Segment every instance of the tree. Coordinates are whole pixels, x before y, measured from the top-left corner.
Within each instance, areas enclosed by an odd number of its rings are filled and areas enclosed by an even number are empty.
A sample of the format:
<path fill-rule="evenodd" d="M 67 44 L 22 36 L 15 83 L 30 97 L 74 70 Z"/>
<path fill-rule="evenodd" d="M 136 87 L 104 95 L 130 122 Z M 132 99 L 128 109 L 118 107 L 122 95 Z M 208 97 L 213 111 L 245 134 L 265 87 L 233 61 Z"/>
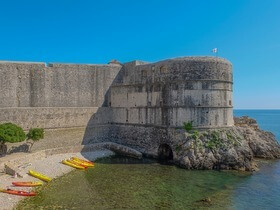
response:
<path fill-rule="evenodd" d="M 30 140 L 32 140 L 32 142 L 30 142 L 29 152 L 30 150 L 31 152 L 31 149 L 36 141 L 40 141 L 39 140 L 44 138 L 44 129 L 42 128 L 31 128 L 28 133 L 27 135 L 27 139 Z"/>
<path fill-rule="evenodd" d="M 7 148 L 6 144 L 7 142 L 12 143 L 21 142 L 25 140 L 26 138 L 26 136 L 22 128 L 15 124 L 11 123 L 3 123 L 5 124 L 0 124 L 0 154 L 5 155 L 7 152 Z"/>

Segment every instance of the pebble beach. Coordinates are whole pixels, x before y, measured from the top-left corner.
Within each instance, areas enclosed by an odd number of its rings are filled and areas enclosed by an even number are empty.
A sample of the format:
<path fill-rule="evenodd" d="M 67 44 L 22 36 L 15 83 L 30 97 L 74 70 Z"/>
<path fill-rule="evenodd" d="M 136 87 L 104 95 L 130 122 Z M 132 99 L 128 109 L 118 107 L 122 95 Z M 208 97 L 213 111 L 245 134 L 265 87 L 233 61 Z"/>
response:
<path fill-rule="evenodd" d="M 1 169 L 0 180 L 0 188 L 7 188 L 17 190 L 32 191 L 32 188 L 28 187 L 20 188 L 22 187 L 16 187 L 12 186 L 12 182 L 31 181 L 41 181 L 27 174 L 29 170 L 33 170 L 48 176 L 52 178 L 56 178 L 68 173 L 74 169 L 68 166 L 61 163 L 62 160 L 70 158 L 74 156 L 84 159 L 86 158 L 93 161 L 99 158 L 107 157 L 115 154 L 109 150 L 97 150 L 95 151 L 89 152 L 81 154 L 80 152 L 74 153 L 56 154 L 48 156 L 35 157 L 34 159 L 26 158 L 26 161 L 24 161 L 25 157 L 23 153 L 22 155 L 23 162 L 13 165 L 14 168 L 18 168 L 23 177 L 14 177 L 10 175 L 4 173 L 3 168 Z M 0 210 L 8 210 L 12 209 L 16 206 L 19 201 L 25 198 L 24 196 L 20 196 L 12 195 L 4 193 L 0 193 Z M 0 158 L 0 162 L 3 164 L 3 158 Z"/>

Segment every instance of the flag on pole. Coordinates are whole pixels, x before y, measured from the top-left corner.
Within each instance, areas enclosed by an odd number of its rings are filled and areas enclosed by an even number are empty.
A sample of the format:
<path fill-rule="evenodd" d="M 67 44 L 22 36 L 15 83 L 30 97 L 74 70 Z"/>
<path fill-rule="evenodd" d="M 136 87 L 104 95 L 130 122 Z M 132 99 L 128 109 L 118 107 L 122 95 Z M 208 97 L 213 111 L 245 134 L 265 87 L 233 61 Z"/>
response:
<path fill-rule="evenodd" d="M 213 48 L 212 51 L 213 53 L 217 53 L 218 51 L 218 49 L 217 48 Z"/>

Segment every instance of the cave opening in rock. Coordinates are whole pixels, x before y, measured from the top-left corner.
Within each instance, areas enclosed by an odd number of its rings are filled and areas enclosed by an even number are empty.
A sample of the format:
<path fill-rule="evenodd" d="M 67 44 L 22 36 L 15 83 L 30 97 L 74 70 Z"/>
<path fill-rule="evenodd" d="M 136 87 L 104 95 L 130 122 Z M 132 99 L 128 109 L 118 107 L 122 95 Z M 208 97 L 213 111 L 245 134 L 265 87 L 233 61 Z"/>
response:
<path fill-rule="evenodd" d="M 172 160 L 173 160 L 173 152 L 171 148 L 168 144 L 163 144 L 159 146 L 158 152 L 158 156 L 159 160 L 167 161 Z"/>

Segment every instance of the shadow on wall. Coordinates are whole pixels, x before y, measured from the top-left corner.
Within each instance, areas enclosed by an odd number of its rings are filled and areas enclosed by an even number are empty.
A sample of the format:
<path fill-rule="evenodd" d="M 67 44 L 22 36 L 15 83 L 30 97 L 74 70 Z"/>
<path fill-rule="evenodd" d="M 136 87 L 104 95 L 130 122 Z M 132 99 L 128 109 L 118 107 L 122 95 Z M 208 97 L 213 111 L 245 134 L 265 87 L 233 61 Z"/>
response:
<path fill-rule="evenodd" d="M 110 98 L 111 88 L 112 84 L 119 83 L 121 82 L 123 77 L 124 67 L 122 67 L 116 76 L 108 89 L 105 94 L 103 103 L 91 117 L 87 124 L 84 134 L 82 142 L 82 145 L 86 145 L 90 144 L 106 142 L 114 142 L 113 137 L 112 135 L 111 137 L 111 128 L 110 130 L 111 125 L 112 111 L 110 107 L 111 105 Z M 86 158 L 91 158 L 88 156 L 88 152 L 85 148 L 81 150 L 81 154 Z"/>
<path fill-rule="evenodd" d="M 131 124 L 117 124 L 113 123 L 115 117 L 113 112 L 119 108 L 115 107 L 111 108 L 111 91 L 114 84 L 121 84 L 124 78 L 123 77 L 129 66 L 123 65 L 122 67 L 115 77 L 105 94 L 104 100 L 101 107 L 98 108 L 95 114 L 93 114 L 87 124 L 83 138 L 82 145 L 87 145 L 97 143 L 108 142 L 112 142 L 120 144 L 129 147 L 138 151 L 142 153 L 146 156 L 156 158 L 161 155 L 163 159 L 172 160 L 173 156 L 172 148 L 174 152 L 173 137 L 170 133 L 168 128 L 164 126 L 159 126 L 141 125 L 139 126 Z M 87 158 L 88 153 L 88 148 L 84 147 L 81 152 L 84 157 Z M 165 144 L 169 147 L 158 148 L 162 144 Z M 149 113 L 147 111 L 146 117 Z"/>

